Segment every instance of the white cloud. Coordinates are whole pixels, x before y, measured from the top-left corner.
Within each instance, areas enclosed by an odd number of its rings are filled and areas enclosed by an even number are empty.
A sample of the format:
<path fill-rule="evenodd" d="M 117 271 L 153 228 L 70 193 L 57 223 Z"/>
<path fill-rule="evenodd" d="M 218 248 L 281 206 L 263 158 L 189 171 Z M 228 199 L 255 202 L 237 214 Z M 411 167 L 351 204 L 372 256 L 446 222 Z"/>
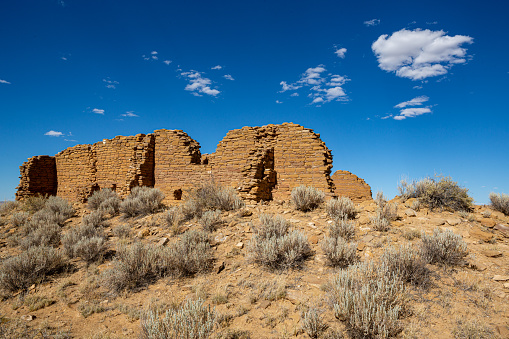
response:
<path fill-rule="evenodd" d="M 1 79 L 0 78 L 0 83 L 3 84 L 11 84 L 11 83 L 5 80 Z"/>
<path fill-rule="evenodd" d="M 344 59 L 345 57 L 345 53 L 346 55 L 347 49 L 345 48 L 340 48 L 335 51 L 335 53 L 338 57 Z"/>
<path fill-rule="evenodd" d="M 156 55 L 159 53 L 157 51 L 153 51 L 152 50 L 151 55 Z"/>
<path fill-rule="evenodd" d="M 105 110 L 104 109 L 100 109 L 94 108 L 93 110 L 92 108 L 92 113 L 104 115 Z"/>
<path fill-rule="evenodd" d="M 68 60 L 67 57 L 61 57 L 62 60 L 67 61 Z"/>
<path fill-rule="evenodd" d="M 121 116 L 126 117 L 139 117 L 138 115 L 133 112 L 135 111 L 128 111 L 124 114 L 121 114 Z"/>
<path fill-rule="evenodd" d="M 120 84 L 119 83 L 118 81 L 112 80 L 108 77 L 106 79 L 102 79 L 102 81 L 106 84 L 106 88 L 115 89 L 116 89 L 116 85 Z"/>
<path fill-rule="evenodd" d="M 408 118 L 415 117 L 432 112 L 430 108 L 426 107 L 427 108 L 417 108 L 413 107 L 415 108 L 406 108 L 401 110 L 399 115 L 394 117 L 395 120 L 402 120 Z"/>
<path fill-rule="evenodd" d="M 211 68 L 213 70 L 221 70 L 223 67 L 219 65 L 217 65 Z"/>
<path fill-rule="evenodd" d="M 150 60 L 156 60 L 160 59 L 158 57 L 158 53 L 157 51 L 153 51 L 149 54 L 151 55 L 142 55 L 142 58 L 147 61 Z"/>
<path fill-rule="evenodd" d="M 425 96 L 419 96 L 408 101 L 402 102 L 394 106 L 396 108 L 403 108 L 409 106 L 419 106 L 428 101 L 429 99 L 429 97 Z"/>
<path fill-rule="evenodd" d="M 44 135 L 55 137 L 59 137 L 63 135 L 63 133 L 61 132 L 51 130 L 47 132 Z"/>
<path fill-rule="evenodd" d="M 417 86 L 413 86 L 413 89 L 421 89 L 424 87 L 420 85 L 415 85 Z"/>
<path fill-rule="evenodd" d="M 164 60 L 163 63 L 167 64 L 165 65 L 169 65 L 173 62 L 170 60 Z"/>
<path fill-rule="evenodd" d="M 189 83 L 185 88 L 185 90 L 193 92 L 192 94 L 196 96 L 201 96 L 200 93 L 210 95 L 215 97 L 221 92 L 216 89 L 212 89 L 209 85 L 212 83 L 210 79 L 203 77 L 201 73 L 196 71 L 192 70 L 188 72 L 183 72 L 180 74 L 188 79 Z"/>
<path fill-rule="evenodd" d="M 223 76 L 224 78 L 228 80 L 233 80 L 231 81 L 236 80 L 229 74 L 227 74 Z"/>
<path fill-rule="evenodd" d="M 369 26 L 367 27 L 371 26 L 375 26 L 380 24 L 381 20 L 379 19 L 371 19 L 373 20 L 364 21 L 364 25 Z"/>
<path fill-rule="evenodd" d="M 277 104 L 281 104 L 284 102 L 277 100 L 276 101 Z"/>
<path fill-rule="evenodd" d="M 419 29 L 413 30 L 402 29 L 402 30 L 395 32 L 390 36 L 386 34 L 379 37 L 372 45 L 372 49 L 378 60 L 380 68 L 388 72 L 394 72 L 397 76 L 411 79 L 412 80 L 421 80 L 430 77 L 446 74 L 453 65 L 466 62 L 466 48 L 459 47 L 465 43 L 473 43 L 473 38 L 461 35 L 451 36 L 445 35 L 445 31 L 439 31 L 423 30 Z"/>
<path fill-rule="evenodd" d="M 317 67 L 309 68 L 303 73 L 298 81 L 292 84 L 289 84 L 285 81 L 280 82 L 282 89 L 280 93 L 287 91 L 295 91 L 304 87 L 308 87 L 310 92 L 307 97 L 313 98 L 311 104 L 318 104 L 327 103 L 333 101 L 347 101 L 348 97 L 342 87 L 349 80 L 347 77 L 334 74 L 326 73 L 326 68 L 322 65 L 318 65 Z M 296 92 L 291 94 L 291 96 L 300 96 Z"/>
<path fill-rule="evenodd" d="M 299 94 L 295 92 L 296 93 L 293 93 L 289 96 L 294 97 L 300 96 L 299 95 Z"/>

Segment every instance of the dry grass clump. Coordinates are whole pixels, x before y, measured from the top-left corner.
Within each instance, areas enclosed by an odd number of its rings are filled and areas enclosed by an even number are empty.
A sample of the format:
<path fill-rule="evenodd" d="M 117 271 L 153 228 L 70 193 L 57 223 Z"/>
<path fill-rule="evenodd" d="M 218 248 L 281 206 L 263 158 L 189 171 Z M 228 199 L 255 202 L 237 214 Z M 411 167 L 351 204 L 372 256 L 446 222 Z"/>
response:
<path fill-rule="evenodd" d="M 357 212 L 353 203 L 350 198 L 346 197 L 341 197 L 329 200 L 326 205 L 326 210 L 329 217 L 333 219 L 351 219 L 355 218 Z"/>
<path fill-rule="evenodd" d="M 120 208 L 121 200 L 118 196 L 116 192 L 108 188 L 97 191 L 94 192 L 91 197 L 88 198 L 88 208 L 91 210 L 100 210 L 105 213 L 112 215 L 112 216 L 118 214 Z"/>
<path fill-rule="evenodd" d="M 112 230 L 113 235 L 119 238 L 126 239 L 124 238 L 129 238 L 131 235 L 131 227 L 130 227 L 127 225 L 124 224 L 114 227 Z"/>
<path fill-rule="evenodd" d="M 453 266 L 459 264 L 463 257 L 464 257 L 468 254 L 467 245 L 462 239 L 461 235 L 458 235 L 448 229 L 442 230 L 435 228 L 432 235 L 427 235 L 423 233 L 421 237 L 422 243 L 422 253 L 426 261 L 432 264 L 447 265 Z"/>
<path fill-rule="evenodd" d="M 19 207 L 19 203 L 16 201 L 6 201 L 1 204 L 0 205 L 0 216 L 4 216 L 9 214 L 11 213 Z"/>
<path fill-rule="evenodd" d="M 62 238 L 62 242 L 65 254 L 70 258 L 79 257 L 88 264 L 101 259 L 103 254 L 106 249 L 106 239 L 103 230 L 91 224 L 82 224 L 81 226 L 73 228 L 66 233 Z"/>
<path fill-rule="evenodd" d="M 187 300 L 184 304 L 178 307 L 169 309 L 163 314 L 153 310 L 149 310 L 143 314 L 141 321 L 142 331 L 142 337 L 149 339 L 179 338 L 194 339 L 205 339 L 211 337 L 218 320 L 218 316 L 215 310 L 209 306 L 205 306 L 203 301 L 199 299 L 195 301 L 191 300 Z"/>
<path fill-rule="evenodd" d="M 371 223 L 373 228 L 373 230 L 377 231 L 384 232 L 388 231 L 390 228 L 390 222 L 388 219 L 384 218 L 382 214 L 378 211 L 375 216 L 370 218 Z"/>
<path fill-rule="evenodd" d="M 385 232 L 390 229 L 390 221 L 393 221 L 397 219 L 397 209 L 398 205 L 395 203 L 389 203 L 386 198 L 383 194 L 383 192 L 377 192 L 375 200 L 378 206 L 375 216 L 370 218 L 371 223 L 375 231 Z"/>
<path fill-rule="evenodd" d="M 29 212 L 25 212 L 21 211 L 23 212 L 18 212 L 13 214 L 10 220 L 11 225 L 15 227 L 19 227 L 24 225 L 28 220 L 29 216 Z"/>
<path fill-rule="evenodd" d="M 182 206 L 182 212 L 183 216 L 187 221 L 195 217 L 200 218 L 205 210 L 218 210 L 225 211 L 236 210 L 244 207 L 245 204 L 234 189 L 229 187 L 222 187 L 213 183 L 206 184 L 192 191 L 189 197 Z"/>
<path fill-rule="evenodd" d="M 62 219 L 64 221 L 71 217 L 75 214 L 75 210 L 68 201 L 60 197 L 54 196 L 50 196 L 46 201 L 44 209 L 50 211 L 56 215 L 58 219 Z"/>
<path fill-rule="evenodd" d="M 84 216 L 83 216 L 82 220 L 81 225 L 85 226 L 96 227 L 101 227 L 105 226 L 105 221 L 103 212 L 100 210 L 95 210 L 88 214 Z"/>
<path fill-rule="evenodd" d="M 404 180 L 401 181 L 398 190 L 403 201 L 410 198 L 416 198 L 422 203 L 426 205 L 432 210 L 436 208 L 458 211 L 465 210 L 467 211 L 472 209 L 473 198 L 468 195 L 468 189 L 461 187 L 449 177 L 439 176 L 435 175 L 433 178 L 429 177 L 418 181 L 412 181 L 412 183 L 408 183 Z"/>
<path fill-rule="evenodd" d="M 210 266 L 212 258 L 208 236 L 204 232 L 191 231 L 182 235 L 181 239 L 167 247 L 156 247 L 152 245 L 145 245 L 139 242 L 132 245 L 122 245 L 118 248 L 116 256 L 113 262 L 113 268 L 104 273 L 104 282 L 107 287 L 116 292 L 133 289 L 144 285 L 158 278 L 170 275 L 179 276 L 187 276 L 207 270 Z"/>
<path fill-rule="evenodd" d="M 343 268 L 353 264 L 358 261 L 357 250 L 357 243 L 349 243 L 343 238 L 339 236 L 335 237 L 330 236 L 325 238 L 322 244 L 322 248 L 326 257 L 327 261 L 330 266 Z"/>
<path fill-rule="evenodd" d="M 47 198 L 47 196 L 43 195 L 33 195 L 35 196 L 30 196 L 23 199 L 22 204 L 22 209 L 32 214 L 44 208 Z"/>
<path fill-rule="evenodd" d="M 301 313 L 302 329 L 308 334 L 310 338 L 318 338 L 328 329 L 328 325 L 323 322 L 322 316 L 323 310 L 312 307 Z"/>
<path fill-rule="evenodd" d="M 383 263 L 366 262 L 354 265 L 337 273 L 332 279 L 328 288 L 328 293 L 337 317 L 346 322 L 347 327 L 356 335 L 363 338 L 387 338 L 395 335 L 402 329 L 398 319 L 404 305 L 404 296 L 405 288 L 399 277 L 389 272 L 388 267 Z"/>
<path fill-rule="evenodd" d="M 164 194 L 158 189 L 150 187 L 142 186 L 144 187 L 137 186 L 132 189 L 131 193 L 120 205 L 120 211 L 127 217 L 135 217 L 141 215 L 145 215 L 152 214 L 158 211 L 162 206 L 162 201 L 164 198 Z"/>
<path fill-rule="evenodd" d="M 499 194 L 492 192 L 489 196 L 491 203 L 492 208 L 507 215 L 509 215 L 509 195 L 501 193 Z"/>
<path fill-rule="evenodd" d="M 311 255 L 311 249 L 307 241 L 307 237 L 297 230 L 289 232 L 289 222 L 280 216 L 262 215 L 260 218 L 261 223 L 258 227 L 254 227 L 254 233 L 250 245 L 250 250 L 253 260 L 272 269 L 280 269 L 285 268 L 298 267 L 304 259 Z"/>
<path fill-rule="evenodd" d="M 204 212 L 198 222 L 199 222 L 203 229 L 208 232 L 212 232 L 216 230 L 217 227 L 221 220 L 220 215 L 221 215 L 221 211 L 219 210 L 215 210 L 217 211 L 208 211 Z"/>
<path fill-rule="evenodd" d="M 323 202 L 325 198 L 325 193 L 313 187 L 301 185 L 293 189 L 291 193 L 291 200 L 294 205 L 295 209 L 300 210 L 305 212 L 313 210 L 319 206 Z"/>
<path fill-rule="evenodd" d="M 334 238 L 341 237 L 345 239 L 346 240 L 350 240 L 354 238 L 355 234 L 355 224 L 353 221 L 349 221 L 344 219 L 337 219 L 332 223 L 330 224 L 329 229 L 329 236 Z"/>
<path fill-rule="evenodd" d="M 30 228 L 25 236 L 21 238 L 19 244 L 22 250 L 25 250 L 31 247 L 40 246 L 45 246 L 58 247 L 60 241 L 61 235 L 61 230 L 60 226 L 54 223 L 50 223 L 46 224 L 38 224 L 36 228 Z"/>
<path fill-rule="evenodd" d="M 497 338 L 492 328 L 487 325 L 476 319 L 469 320 L 457 319 L 456 321 L 456 325 L 453 330 L 452 333 L 455 339 L 492 339 Z"/>
<path fill-rule="evenodd" d="M 33 284 L 41 281 L 47 276 L 60 270 L 67 264 L 62 254 L 57 250 L 53 248 L 40 246 L 41 247 L 31 247 L 17 256 L 6 259 L 2 264 L 0 271 L 0 285 L 8 291 L 13 292 L 26 289 Z"/>
<path fill-rule="evenodd" d="M 385 250 L 381 256 L 381 260 L 387 267 L 389 273 L 399 276 L 403 282 L 407 282 L 416 286 L 426 287 L 430 282 L 431 272 L 426 266 L 427 262 L 423 257 L 420 248 L 415 248 L 409 244 L 405 244 L 396 249 L 396 248 L 391 247 Z"/>

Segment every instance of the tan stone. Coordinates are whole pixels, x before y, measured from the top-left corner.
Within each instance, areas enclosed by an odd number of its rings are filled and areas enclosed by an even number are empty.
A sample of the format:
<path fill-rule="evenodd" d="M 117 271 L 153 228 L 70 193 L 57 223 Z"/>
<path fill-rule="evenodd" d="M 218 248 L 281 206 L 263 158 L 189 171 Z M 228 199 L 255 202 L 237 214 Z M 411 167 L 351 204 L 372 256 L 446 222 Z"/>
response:
<path fill-rule="evenodd" d="M 485 232 L 482 231 L 476 228 L 473 229 L 469 231 L 469 233 L 472 237 L 483 241 L 486 242 L 490 241 L 493 237 L 493 234 Z"/>
<path fill-rule="evenodd" d="M 461 223 L 461 219 L 457 218 L 447 218 L 446 221 L 449 225 L 454 226 L 455 226 Z"/>
<path fill-rule="evenodd" d="M 493 228 L 496 224 L 496 223 L 493 219 L 487 218 L 482 218 L 480 222 L 482 226 L 488 227 L 489 228 Z"/>

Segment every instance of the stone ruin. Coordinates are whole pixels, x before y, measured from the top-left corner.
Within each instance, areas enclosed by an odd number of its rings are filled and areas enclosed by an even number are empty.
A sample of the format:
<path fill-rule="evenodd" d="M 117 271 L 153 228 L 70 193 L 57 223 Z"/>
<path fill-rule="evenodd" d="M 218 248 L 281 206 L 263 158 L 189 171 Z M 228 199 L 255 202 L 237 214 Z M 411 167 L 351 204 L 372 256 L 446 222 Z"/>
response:
<path fill-rule="evenodd" d="M 29 196 L 40 194 L 56 195 L 74 202 L 85 202 L 94 191 L 105 188 L 113 189 L 123 198 L 129 195 L 134 186 L 150 186 L 160 189 L 168 199 L 179 200 L 191 190 L 202 184 L 211 182 L 235 188 L 243 199 L 259 201 L 288 199 L 293 188 L 302 185 L 312 186 L 325 192 L 327 196 L 348 196 L 357 202 L 372 199 L 370 187 L 361 179 L 346 171 L 338 171 L 331 178 L 332 154 L 318 134 L 297 124 L 284 123 L 280 125 L 269 125 L 261 127 L 246 127 L 228 132 L 212 154 L 201 154 L 199 143 L 180 130 L 157 130 L 150 134 L 139 134 L 135 136 L 119 136 L 89 145 L 79 145 L 68 148 L 53 156 L 34 156 L 20 166 L 20 179 L 16 199 L 21 200 Z"/>

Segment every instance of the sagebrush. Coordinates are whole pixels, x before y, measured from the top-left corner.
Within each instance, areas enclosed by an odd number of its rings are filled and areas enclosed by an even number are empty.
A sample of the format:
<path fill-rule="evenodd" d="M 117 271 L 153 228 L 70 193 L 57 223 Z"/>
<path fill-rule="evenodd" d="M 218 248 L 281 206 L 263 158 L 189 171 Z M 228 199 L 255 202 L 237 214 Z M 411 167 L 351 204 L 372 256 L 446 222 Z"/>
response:
<path fill-rule="evenodd" d="M 353 203 L 351 199 L 347 197 L 341 197 L 329 200 L 326 205 L 326 210 L 330 218 L 335 219 L 351 219 L 355 218 L 357 212 Z"/>
<path fill-rule="evenodd" d="M 461 261 L 468 253 L 467 245 L 463 240 L 461 236 L 448 229 L 442 230 L 437 228 L 433 230 L 433 235 L 428 235 L 424 233 L 421 235 L 423 257 L 431 264 L 450 265 L 458 265 Z"/>
<path fill-rule="evenodd" d="M 120 205 L 120 211 L 127 217 L 135 217 L 141 215 L 145 215 L 152 214 L 158 211 L 162 208 L 162 201 L 165 197 L 163 193 L 158 189 L 150 187 L 142 186 L 138 186 L 133 188 L 130 194 Z"/>
<path fill-rule="evenodd" d="M 310 211 L 317 208 L 324 201 L 325 197 L 325 193 L 311 186 L 306 186 L 302 185 L 293 189 L 291 193 L 291 200 L 297 210 L 305 211 Z"/>
<path fill-rule="evenodd" d="M 498 194 L 492 192 L 489 196 L 491 203 L 492 208 L 507 215 L 509 215 L 509 195 L 505 194 L 502 193 Z"/>
<path fill-rule="evenodd" d="M 233 188 L 220 186 L 213 183 L 203 185 L 198 188 L 193 190 L 188 198 L 182 206 L 182 214 L 185 219 L 189 220 L 195 217 L 200 218 L 205 211 L 212 210 L 218 210 L 225 211 L 236 210 L 244 207 L 245 204 Z"/>

